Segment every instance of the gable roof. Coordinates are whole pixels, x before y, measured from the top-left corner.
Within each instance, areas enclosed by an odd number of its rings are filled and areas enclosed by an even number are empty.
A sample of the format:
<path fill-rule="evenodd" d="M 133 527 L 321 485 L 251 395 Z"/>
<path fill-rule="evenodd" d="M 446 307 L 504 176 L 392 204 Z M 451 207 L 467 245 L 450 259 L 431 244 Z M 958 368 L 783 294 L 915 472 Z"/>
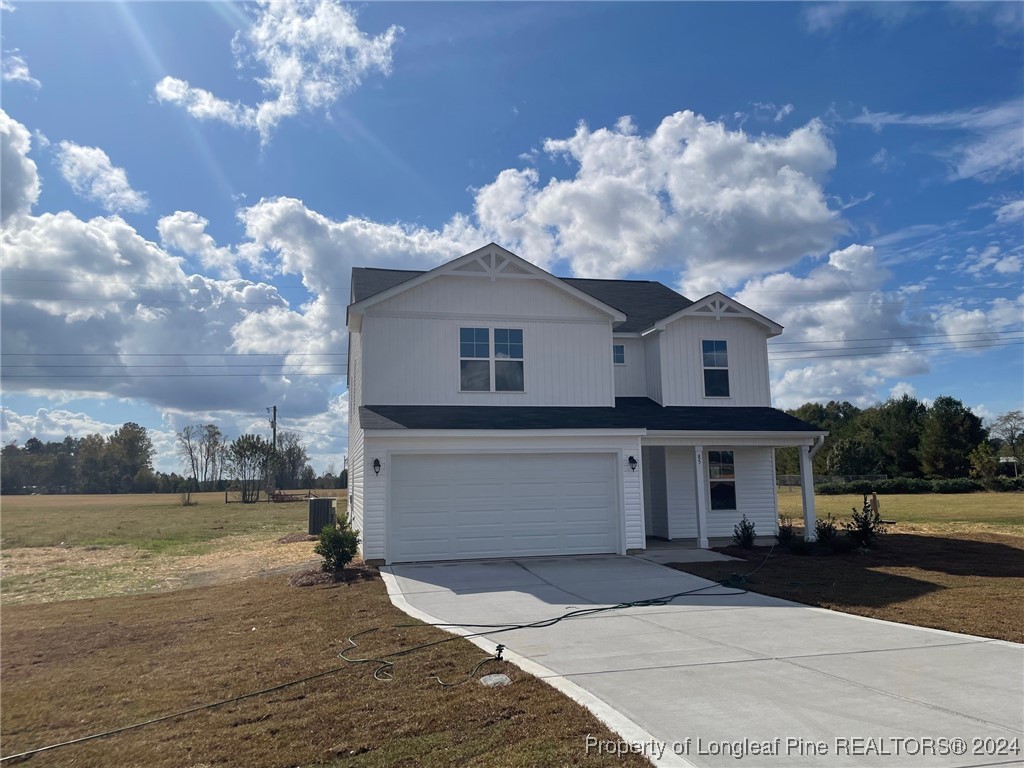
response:
<path fill-rule="evenodd" d="M 660 331 L 664 330 L 667 325 L 684 316 L 721 318 L 726 317 L 745 318 L 765 327 L 773 338 L 783 332 L 782 326 L 721 292 L 714 292 L 690 304 L 671 315 L 659 319 L 651 330 Z"/>
<path fill-rule="evenodd" d="M 466 273 L 482 276 L 495 275 L 503 271 L 517 277 L 531 277 L 545 282 L 598 311 L 610 316 L 614 323 L 623 323 L 626 319 L 625 314 L 616 308 L 587 293 L 494 243 L 490 244 L 440 265 L 430 270 L 416 274 L 408 273 L 409 277 L 403 280 L 396 277 L 392 285 L 362 299 L 355 298 L 348 308 L 348 314 L 361 314 L 366 307 L 442 275 Z M 353 276 L 353 294 L 356 281 Z"/>
<path fill-rule="evenodd" d="M 645 429 L 649 431 L 720 432 L 759 432 L 824 434 L 828 432 L 772 407 L 706 406 L 662 406 L 647 398 L 616 398 L 614 407 L 524 406 L 432 406 L 373 405 L 360 407 L 360 424 L 363 429 L 498 430 L 552 429 Z"/>
<path fill-rule="evenodd" d="M 590 297 L 605 306 L 625 314 L 625 320 L 616 324 L 613 330 L 618 333 L 637 333 L 650 330 L 663 330 L 667 324 L 681 317 L 690 315 L 701 316 L 697 311 L 706 309 L 711 302 L 722 302 L 730 307 L 722 316 L 745 317 L 766 327 L 772 337 L 782 332 L 783 327 L 718 291 L 694 302 L 658 281 L 578 278 L 560 278 L 543 271 L 498 246 L 492 244 L 484 248 L 497 248 L 553 280 Z M 357 304 L 389 291 L 407 282 L 431 274 L 485 250 L 481 249 L 429 271 L 386 269 L 367 267 L 353 268 L 351 282 L 351 304 Z"/>

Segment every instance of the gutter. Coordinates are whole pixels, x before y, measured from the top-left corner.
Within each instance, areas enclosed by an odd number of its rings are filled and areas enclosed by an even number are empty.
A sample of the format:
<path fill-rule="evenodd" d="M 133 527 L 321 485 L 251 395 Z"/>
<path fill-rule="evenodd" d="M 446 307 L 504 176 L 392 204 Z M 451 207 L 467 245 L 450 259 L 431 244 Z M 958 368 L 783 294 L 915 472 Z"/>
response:
<path fill-rule="evenodd" d="M 818 452 L 823 446 L 825 437 L 829 434 L 827 432 L 815 437 L 814 443 L 811 447 L 809 452 L 809 456 L 812 460 Z"/>

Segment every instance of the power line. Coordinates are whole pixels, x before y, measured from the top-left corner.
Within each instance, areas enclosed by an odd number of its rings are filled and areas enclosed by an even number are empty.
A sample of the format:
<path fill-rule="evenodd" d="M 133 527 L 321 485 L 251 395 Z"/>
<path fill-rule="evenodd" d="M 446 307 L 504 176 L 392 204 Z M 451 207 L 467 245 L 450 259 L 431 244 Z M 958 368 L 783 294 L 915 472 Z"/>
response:
<path fill-rule="evenodd" d="M 128 373 L 106 374 L 19 374 L 9 375 L 3 374 L 2 379 L 73 379 L 114 378 L 125 379 L 148 378 L 169 378 L 240 377 L 283 376 L 331 376 L 344 379 L 345 374 L 341 372 L 321 373 L 281 371 L 272 371 L 270 372 L 240 373 L 198 373 L 134 374 Z"/>
<path fill-rule="evenodd" d="M 3 351 L 0 355 L 7 356 L 59 356 L 92 357 L 96 356 L 109 357 L 245 357 L 305 357 L 330 356 L 347 357 L 349 353 L 304 353 L 282 352 L 278 353 L 244 352 L 203 353 L 190 352 L 170 353 L 147 353 L 103 352 L 87 353 L 75 352 L 9 352 Z"/>
<path fill-rule="evenodd" d="M 804 344 L 845 343 L 859 341 L 884 341 L 891 340 L 920 339 L 936 337 L 954 337 L 997 334 L 1018 333 L 1024 332 L 1024 329 L 1012 329 L 1010 330 L 969 332 L 959 333 L 921 334 L 905 336 L 866 337 L 842 339 L 796 341 L 769 341 L 769 348 L 774 346 Z"/>
<path fill-rule="evenodd" d="M 837 353 L 824 355 L 809 354 L 804 356 L 769 357 L 770 362 L 802 360 L 821 360 L 848 357 L 879 357 L 888 354 L 896 354 L 910 351 L 919 347 L 893 348 L 864 352 Z M 939 348 L 925 349 L 926 352 L 939 352 L 956 351 L 972 349 L 988 349 L 1012 346 L 1024 344 L 1024 340 L 1012 340 L 1014 341 L 994 342 L 968 346 L 947 346 Z"/>

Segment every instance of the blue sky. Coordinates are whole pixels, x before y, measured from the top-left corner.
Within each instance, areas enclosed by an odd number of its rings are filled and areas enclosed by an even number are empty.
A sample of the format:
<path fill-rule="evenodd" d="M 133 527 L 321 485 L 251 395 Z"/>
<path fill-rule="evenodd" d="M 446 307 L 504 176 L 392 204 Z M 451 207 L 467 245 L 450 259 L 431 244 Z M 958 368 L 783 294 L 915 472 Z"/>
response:
<path fill-rule="evenodd" d="M 1024 398 L 1022 273 L 1024 57 L 1021 4 L 375 3 L 365 4 L 23 3 L 5 4 L 3 14 L 3 441 L 108 431 L 129 418 L 153 430 L 161 469 L 174 469 L 173 433 L 186 423 L 215 420 L 230 434 L 266 428 L 265 407 L 278 404 L 281 424 L 307 436 L 319 469 L 341 462 L 345 444 L 344 311 L 352 265 L 427 268 L 493 240 L 559 275 L 657 278 L 695 298 L 717 289 L 730 293 L 788 328 L 771 346 L 773 394 L 782 408 L 811 400 L 848 399 L 862 406 L 906 390 L 926 399 L 952 393 L 985 417 L 1020 407 Z"/>

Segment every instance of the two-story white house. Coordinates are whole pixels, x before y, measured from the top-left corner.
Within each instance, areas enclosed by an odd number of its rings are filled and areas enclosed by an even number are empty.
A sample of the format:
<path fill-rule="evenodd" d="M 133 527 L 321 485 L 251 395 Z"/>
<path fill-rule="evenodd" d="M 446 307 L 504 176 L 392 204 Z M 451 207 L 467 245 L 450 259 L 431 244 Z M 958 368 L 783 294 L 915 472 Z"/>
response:
<path fill-rule="evenodd" d="M 349 316 L 349 493 L 351 521 L 362 534 L 362 557 L 373 563 L 574 554 L 629 553 L 645 549 L 648 537 L 691 541 L 700 548 L 730 540 L 736 523 L 746 514 L 762 538 L 777 534 L 774 448 L 793 445 L 800 449 L 805 528 L 813 532 L 814 508 L 811 460 L 826 433 L 771 407 L 766 340 L 782 332 L 779 325 L 718 292 L 693 302 L 658 282 L 558 278 L 493 243 L 427 272 L 354 268 Z"/>

